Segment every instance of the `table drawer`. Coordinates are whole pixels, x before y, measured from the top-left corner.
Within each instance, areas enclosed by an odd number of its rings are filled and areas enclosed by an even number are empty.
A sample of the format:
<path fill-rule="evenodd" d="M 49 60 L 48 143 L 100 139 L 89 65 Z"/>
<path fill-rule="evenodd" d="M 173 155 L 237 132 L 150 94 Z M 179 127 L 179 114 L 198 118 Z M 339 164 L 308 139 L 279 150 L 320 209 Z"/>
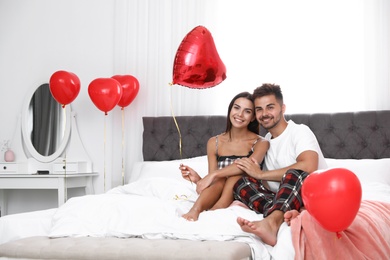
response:
<path fill-rule="evenodd" d="M 0 162 L 0 174 L 15 173 L 19 172 L 18 171 L 18 167 L 17 163 L 6 163 L 2 162 L 1 164 Z"/>
<path fill-rule="evenodd" d="M 75 163 L 70 162 L 66 163 L 54 163 L 53 168 L 53 173 L 77 173 L 78 171 L 78 163 Z"/>

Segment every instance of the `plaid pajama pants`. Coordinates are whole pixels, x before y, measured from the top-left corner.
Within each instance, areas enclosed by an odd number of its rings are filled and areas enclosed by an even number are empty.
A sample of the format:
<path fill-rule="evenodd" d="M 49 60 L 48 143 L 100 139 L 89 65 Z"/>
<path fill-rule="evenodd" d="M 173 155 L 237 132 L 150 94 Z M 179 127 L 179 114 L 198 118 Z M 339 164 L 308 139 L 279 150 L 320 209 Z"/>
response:
<path fill-rule="evenodd" d="M 257 213 L 261 214 L 265 217 L 272 213 L 275 210 L 280 210 L 284 212 L 295 209 L 299 211 L 299 210 L 303 205 L 301 194 L 301 189 L 303 181 L 308 175 L 308 173 L 300 170 L 290 169 L 284 175 L 282 179 L 277 194 L 264 187 L 262 181 L 246 175 L 237 181 L 233 190 L 234 198 L 242 202 Z"/>

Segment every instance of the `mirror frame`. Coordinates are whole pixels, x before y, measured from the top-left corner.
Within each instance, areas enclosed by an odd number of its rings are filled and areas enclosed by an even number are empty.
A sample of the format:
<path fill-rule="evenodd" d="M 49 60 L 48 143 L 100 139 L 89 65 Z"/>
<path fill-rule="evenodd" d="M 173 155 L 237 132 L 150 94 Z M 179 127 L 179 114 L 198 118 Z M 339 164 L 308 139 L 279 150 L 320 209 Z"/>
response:
<path fill-rule="evenodd" d="M 67 146 L 70 139 L 71 131 L 72 120 L 71 113 L 72 113 L 70 105 L 66 105 L 63 109 L 65 109 L 65 120 L 66 120 L 64 136 L 57 150 L 52 154 L 48 156 L 44 156 L 37 152 L 31 141 L 30 133 L 29 135 L 28 130 L 28 121 L 30 103 L 33 96 L 36 90 L 43 85 L 48 83 L 43 83 L 36 88 L 32 88 L 28 94 L 27 94 L 22 108 L 21 129 L 24 148 L 27 149 L 27 153 L 25 149 L 25 155 L 29 158 L 32 157 L 41 162 L 48 163 L 58 159 L 65 150 Z"/>

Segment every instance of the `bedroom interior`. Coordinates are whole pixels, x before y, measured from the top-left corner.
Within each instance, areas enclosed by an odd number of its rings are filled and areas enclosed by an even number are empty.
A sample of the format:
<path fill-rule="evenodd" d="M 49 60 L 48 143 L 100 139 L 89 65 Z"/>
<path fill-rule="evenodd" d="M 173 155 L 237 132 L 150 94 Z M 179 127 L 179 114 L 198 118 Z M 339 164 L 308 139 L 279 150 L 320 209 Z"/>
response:
<path fill-rule="evenodd" d="M 136 0 L 96 1 L 0 0 L 0 33 L 2 40 L 0 46 L 0 106 L 3 125 L 0 129 L 0 141 L 10 140 L 10 148 L 15 152 L 15 163 L 7 164 L 0 153 L 0 165 L 12 168 L 16 162 L 18 173 L 45 171 L 61 172 L 65 167 L 63 158 L 59 156 L 65 148 L 68 179 L 47 188 L 42 174 L 39 180 L 16 180 L 19 186 L 0 191 L 1 216 L 40 211 L 50 212 L 71 198 L 91 194 L 101 194 L 121 186 L 124 171 L 126 183 L 136 180 L 143 161 L 178 160 L 179 151 L 168 144 L 164 146 L 172 151 L 159 157 L 149 154 L 158 149 L 152 145 L 162 145 L 155 135 L 145 137 L 146 118 L 160 118 L 171 119 L 173 111 L 177 117 L 215 116 L 224 118 L 228 101 L 238 92 L 251 90 L 265 82 L 279 83 L 283 89 L 288 116 L 298 116 L 305 124 L 320 123 L 315 127 L 324 150 L 336 143 L 328 143 L 329 130 L 321 127 L 330 124 L 347 132 L 357 119 L 361 132 L 346 133 L 329 139 L 351 141 L 361 138 L 362 154 L 351 154 L 359 150 L 338 149 L 327 154 L 332 165 L 352 159 L 371 159 L 364 164 L 347 165 L 355 170 L 377 167 L 371 160 L 381 164 L 380 168 L 387 167 L 382 158 L 389 158 L 389 133 L 373 131 L 389 118 L 390 83 L 389 72 L 390 56 L 389 47 L 390 5 L 387 0 L 373 1 L 362 0 L 324 1 L 314 3 L 308 0 L 271 2 L 267 1 L 248 1 L 244 3 L 233 1 L 180 0 L 148 1 Z M 62 69 L 76 73 L 81 81 L 81 92 L 67 108 L 65 135 L 70 141 L 67 147 L 61 147 L 49 159 L 36 154 L 24 137 L 25 111 L 33 92 L 41 85 L 47 83 L 53 72 Z M 227 79 L 215 87 L 199 90 L 172 84 L 172 67 L 177 49 L 184 36 L 197 25 L 204 25 L 212 33 L 219 54 L 227 69 Z M 131 74 L 140 81 L 139 93 L 131 104 L 123 109 L 117 106 L 106 115 L 96 108 L 88 95 L 88 85 L 94 78 Z M 240 258 L 250 258 L 251 248 L 236 244 L 228 254 L 242 253 Z M 200 152 L 184 158 L 204 155 L 201 144 L 208 135 L 192 146 Z M 191 136 L 183 135 L 183 142 L 193 143 Z M 390 185 L 388 177 L 379 176 L 380 181 Z M 11 176 L 0 179 L 4 186 Z M 183 132 L 190 122 L 180 125 Z M 360 180 L 369 181 L 364 175 Z M 65 183 L 70 190 L 64 191 Z M 268 248 L 265 259 L 270 256 Z M 352 149 L 358 149 L 355 142 Z"/>
<path fill-rule="evenodd" d="M 286 115 L 296 122 L 307 124 L 317 136 L 329 168 L 348 168 L 359 178 L 362 189 L 362 205 L 352 224 L 338 233 L 319 226 L 316 221 L 303 219 L 301 224 L 293 221 L 290 228 L 284 222 L 278 233 L 278 243 L 273 247 L 263 244 L 257 237 L 242 231 L 236 223 L 237 215 L 252 220 L 262 219 L 262 215 L 240 206 L 231 206 L 225 209 L 203 212 L 197 222 L 189 222 L 179 216 L 189 210 L 197 195 L 192 184 L 182 178 L 177 172 L 178 165 L 182 163 L 190 165 L 200 173 L 206 172 L 207 166 L 204 144 L 208 137 L 222 131 L 226 119 L 222 116 L 177 116 L 177 122 L 182 128 L 183 148 L 182 157 L 178 151 L 179 138 L 174 120 L 170 116 L 148 117 L 143 118 L 143 154 L 147 160 L 135 164 L 128 184 L 114 188 L 103 194 L 71 198 L 59 208 L 9 215 L 0 218 L 0 255 L 6 259 L 166 259 L 292 259 L 296 255 L 315 255 L 306 259 L 335 259 L 346 255 L 354 259 L 386 259 L 390 252 L 389 237 L 390 208 L 384 206 L 383 202 L 390 203 L 390 195 L 388 171 L 390 164 L 389 119 L 390 111 L 375 111 Z M 337 210 L 333 222 L 340 221 L 346 213 Z M 337 196 L 347 196 L 341 191 Z M 340 181 L 333 179 L 334 185 Z M 351 192 L 348 187 L 343 192 Z M 308 231 L 305 225 L 311 225 Z"/>

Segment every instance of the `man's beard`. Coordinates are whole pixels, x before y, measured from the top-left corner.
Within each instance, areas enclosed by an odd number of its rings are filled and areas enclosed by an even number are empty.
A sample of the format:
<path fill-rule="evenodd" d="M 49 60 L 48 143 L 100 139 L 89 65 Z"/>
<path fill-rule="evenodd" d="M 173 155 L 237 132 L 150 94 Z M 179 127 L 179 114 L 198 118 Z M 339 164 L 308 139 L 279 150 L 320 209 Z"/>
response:
<path fill-rule="evenodd" d="M 264 129 L 269 130 L 273 128 L 278 125 L 278 124 L 280 121 L 282 117 L 282 112 L 280 112 L 278 117 L 276 119 L 277 120 L 272 120 L 269 122 L 273 124 L 269 126 L 265 126 L 262 122 L 261 124 Z M 261 120 L 270 118 L 272 117 L 265 116 L 267 117 L 263 117 Z M 275 119 L 275 116 L 274 118 Z"/>

